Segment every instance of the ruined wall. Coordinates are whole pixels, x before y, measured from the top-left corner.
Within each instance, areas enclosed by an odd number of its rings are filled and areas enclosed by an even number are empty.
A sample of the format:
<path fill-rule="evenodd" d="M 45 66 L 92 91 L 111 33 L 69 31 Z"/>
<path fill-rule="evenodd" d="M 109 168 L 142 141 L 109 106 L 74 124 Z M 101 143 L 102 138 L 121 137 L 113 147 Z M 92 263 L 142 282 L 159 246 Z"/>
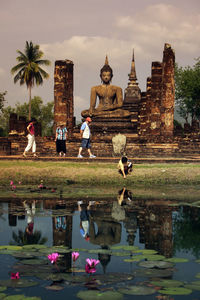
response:
<path fill-rule="evenodd" d="M 67 124 L 66 125 L 68 130 L 71 131 L 75 124 L 74 114 L 73 91 L 73 62 L 69 60 L 59 60 L 55 62 L 54 79 L 54 133 L 55 131 L 57 126 L 61 123 Z"/>
<path fill-rule="evenodd" d="M 174 73 L 175 63 L 175 55 L 173 50 L 169 44 L 165 44 L 163 54 L 163 62 L 152 62 L 151 77 L 147 78 L 147 83 L 146 100 L 144 94 L 140 107 L 140 111 L 139 113 L 140 117 L 140 136 L 148 138 L 162 141 L 166 138 L 173 137 L 173 131 L 174 113 L 175 91 Z"/>

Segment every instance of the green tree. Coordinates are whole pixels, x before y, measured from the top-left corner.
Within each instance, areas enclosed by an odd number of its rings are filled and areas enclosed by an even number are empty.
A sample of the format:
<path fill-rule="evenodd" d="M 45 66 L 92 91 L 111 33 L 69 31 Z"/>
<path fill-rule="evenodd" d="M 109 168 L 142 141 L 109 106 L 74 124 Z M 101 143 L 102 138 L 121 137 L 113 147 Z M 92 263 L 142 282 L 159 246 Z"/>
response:
<path fill-rule="evenodd" d="M 19 55 L 16 59 L 19 63 L 12 68 L 11 71 L 12 75 L 16 74 L 14 78 L 14 83 L 17 83 L 19 81 L 20 85 L 26 84 L 27 88 L 29 91 L 29 121 L 31 118 L 31 91 L 35 83 L 37 84 L 35 85 L 40 85 L 43 83 L 43 79 L 45 79 L 49 78 L 49 74 L 40 67 L 42 66 L 46 66 L 50 65 L 50 61 L 48 60 L 40 59 L 43 57 L 44 53 L 39 49 L 39 45 L 33 45 L 32 40 L 30 43 L 26 40 L 25 52 L 26 53 L 24 53 L 19 50 L 16 51 Z"/>
<path fill-rule="evenodd" d="M 2 93 L 0 93 L 0 111 L 2 111 L 6 100 L 5 99 L 5 95 L 8 93 L 6 91 Z"/>
<path fill-rule="evenodd" d="M 10 106 L 9 106 L 5 108 L 4 107 L 0 115 L 0 136 L 8 136 L 9 130 L 9 122 L 10 114 L 15 112 L 15 109 Z"/>
<path fill-rule="evenodd" d="M 37 96 L 36 96 L 31 100 L 32 113 L 32 117 L 36 118 L 37 121 L 41 123 L 42 129 L 42 136 L 51 136 L 53 133 L 53 117 L 54 119 L 53 109 L 54 103 L 52 102 L 48 102 L 45 106 L 41 97 Z M 29 107 L 27 103 L 22 104 L 18 103 L 17 102 L 15 111 L 19 116 L 23 116 L 28 117 L 28 115 Z"/>
<path fill-rule="evenodd" d="M 178 114 L 186 120 L 187 124 L 190 117 L 192 121 L 196 120 L 200 120 L 200 58 L 198 58 L 196 63 L 193 67 L 188 66 L 184 68 L 177 65 L 175 67 L 175 95 L 176 101 L 178 108 Z"/>
<path fill-rule="evenodd" d="M 49 102 L 45 105 L 44 106 L 43 101 L 40 97 L 36 96 L 31 100 L 32 113 L 32 117 L 36 118 L 39 123 L 40 121 L 42 128 L 42 136 L 51 136 L 53 133 L 53 117 L 54 119 L 53 108 L 54 104 L 53 101 Z M 9 118 L 11 113 L 15 113 L 19 116 L 23 116 L 27 118 L 28 118 L 29 110 L 29 105 L 26 103 L 23 104 L 17 103 L 13 109 L 10 105 L 2 110 L 4 111 L 0 114 L 0 122 L 2 129 L 2 133 L 0 130 L 0 136 L 4 136 L 8 135 L 9 127 Z"/>

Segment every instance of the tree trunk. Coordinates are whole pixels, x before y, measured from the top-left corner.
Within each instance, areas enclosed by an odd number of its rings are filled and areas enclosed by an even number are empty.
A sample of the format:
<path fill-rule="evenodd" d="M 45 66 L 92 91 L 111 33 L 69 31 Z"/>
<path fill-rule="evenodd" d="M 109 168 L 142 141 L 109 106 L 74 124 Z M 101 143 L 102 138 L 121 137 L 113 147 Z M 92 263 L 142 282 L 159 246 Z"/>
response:
<path fill-rule="evenodd" d="M 29 122 L 31 119 L 31 86 L 29 86 Z"/>

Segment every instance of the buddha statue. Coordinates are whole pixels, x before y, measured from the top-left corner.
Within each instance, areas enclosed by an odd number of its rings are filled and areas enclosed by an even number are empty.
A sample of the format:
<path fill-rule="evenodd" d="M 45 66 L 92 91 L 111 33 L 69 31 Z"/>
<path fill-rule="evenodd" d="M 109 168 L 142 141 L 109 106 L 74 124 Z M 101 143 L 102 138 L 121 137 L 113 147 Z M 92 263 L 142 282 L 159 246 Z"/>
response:
<path fill-rule="evenodd" d="M 101 85 L 95 86 L 91 88 L 90 103 L 90 108 L 81 112 L 81 115 L 84 117 L 90 116 L 91 117 L 97 117 L 108 118 L 110 117 L 117 118 L 130 117 L 130 112 L 121 108 L 123 104 L 122 88 L 110 84 L 113 76 L 113 72 L 111 67 L 109 66 L 107 57 L 106 55 L 105 63 L 100 72 L 100 76 L 102 83 Z M 97 107 L 96 106 L 97 96 L 99 99 L 99 103 Z"/>

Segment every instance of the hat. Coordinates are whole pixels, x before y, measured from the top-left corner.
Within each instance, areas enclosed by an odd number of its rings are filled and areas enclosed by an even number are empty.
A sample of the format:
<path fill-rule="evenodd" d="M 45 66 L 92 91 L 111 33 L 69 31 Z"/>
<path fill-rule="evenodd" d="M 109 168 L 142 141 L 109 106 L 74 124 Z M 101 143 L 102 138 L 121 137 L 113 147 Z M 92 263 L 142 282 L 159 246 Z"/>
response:
<path fill-rule="evenodd" d="M 89 116 L 88 118 L 87 116 L 86 121 L 91 122 L 92 122 L 92 120 Z"/>

